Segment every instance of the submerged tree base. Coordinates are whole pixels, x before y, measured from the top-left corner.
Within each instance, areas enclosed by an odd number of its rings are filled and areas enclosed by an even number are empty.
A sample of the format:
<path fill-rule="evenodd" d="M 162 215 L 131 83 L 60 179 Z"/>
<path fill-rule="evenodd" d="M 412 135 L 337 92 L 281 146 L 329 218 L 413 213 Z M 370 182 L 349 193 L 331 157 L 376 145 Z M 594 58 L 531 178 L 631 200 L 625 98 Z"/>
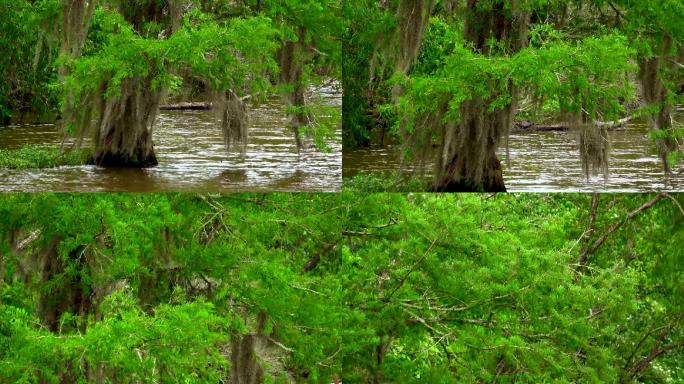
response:
<path fill-rule="evenodd" d="M 507 192 L 503 177 L 503 171 L 501 163 L 496 157 L 492 157 L 490 161 L 489 165 L 486 169 L 487 177 L 483 179 L 483 182 L 477 183 L 463 179 L 456 179 L 448 175 L 435 181 L 429 192 Z M 448 173 L 453 175 L 453 172 Z"/>
<path fill-rule="evenodd" d="M 158 160 L 153 150 L 146 153 L 142 150 L 138 150 L 132 155 L 125 153 L 118 153 L 106 152 L 93 155 L 88 161 L 88 165 L 96 165 L 102 167 L 136 168 L 150 168 L 158 165 Z"/>
<path fill-rule="evenodd" d="M 456 181 L 452 180 L 438 186 L 433 186 L 430 190 L 430 192 L 444 192 L 449 193 L 488 192 L 507 192 L 506 188 L 503 183 L 494 187 L 487 187 L 487 188 L 482 185 L 475 185 L 469 182 L 465 181 Z"/>

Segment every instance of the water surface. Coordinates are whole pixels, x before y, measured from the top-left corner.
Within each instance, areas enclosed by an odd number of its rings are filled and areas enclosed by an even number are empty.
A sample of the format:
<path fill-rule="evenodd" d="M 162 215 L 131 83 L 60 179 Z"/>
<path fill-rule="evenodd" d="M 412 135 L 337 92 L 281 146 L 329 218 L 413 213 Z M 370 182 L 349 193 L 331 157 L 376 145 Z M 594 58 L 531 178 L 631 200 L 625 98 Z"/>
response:
<path fill-rule="evenodd" d="M 159 114 L 153 135 L 159 166 L 148 169 L 103 168 L 92 166 L 69 166 L 52 169 L 18 170 L 0 170 L 0 191 L 85 191 L 198 191 L 338 191 L 341 187 L 341 130 L 328 144 L 330 152 L 322 152 L 308 145 L 299 152 L 297 148 L 280 100 L 273 98 L 257 107 L 250 107 L 250 130 L 246 156 L 242 159 L 239 154 L 226 152 L 222 135 L 211 111 L 164 111 Z M 24 125 L 0 128 L 0 148 L 18 148 L 26 144 L 58 145 L 62 138 L 54 125 Z M 335 83 L 314 91 L 326 104 L 341 107 L 341 95 Z"/>
<path fill-rule="evenodd" d="M 510 153 L 510 160 L 507 165 L 505 151 L 501 151 L 500 157 L 503 161 L 505 183 L 509 192 L 562 192 L 585 191 L 640 192 L 659 190 L 684 191 L 684 173 L 675 174 L 669 181 L 664 177 L 662 166 L 654 143 L 649 139 L 646 125 L 642 122 L 631 123 L 625 130 L 610 131 L 611 151 L 609 163 L 610 173 L 607 179 L 600 175 L 592 176 L 587 180 L 580 163 L 576 133 L 567 131 L 543 132 L 516 132 L 511 134 L 509 143 Z M 395 145 L 367 149 L 345 150 L 343 157 L 344 178 L 352 177 L 362 171 L 390 171 L 395 172 L 398 167 L 399 148 Z M 684 120 L 684 115 L 679 114 L 675 118 L 680 121 Z"/>

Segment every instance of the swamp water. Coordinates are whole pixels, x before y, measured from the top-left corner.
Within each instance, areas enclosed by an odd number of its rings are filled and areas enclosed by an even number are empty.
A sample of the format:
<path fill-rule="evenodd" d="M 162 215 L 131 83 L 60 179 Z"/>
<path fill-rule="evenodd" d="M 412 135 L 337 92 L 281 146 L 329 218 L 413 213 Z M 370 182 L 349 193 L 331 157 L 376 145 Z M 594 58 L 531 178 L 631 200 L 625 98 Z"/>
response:
<path fill-rule="evenodd" d="M 576 132 L 565 131 L 537 132 L 512 132 L 510 136 L 510 165 L 505 160 L 505 149 L 500 150 L 500 156 L 504 170 L 504 178 L 508 192 L 563 192 L 586 191 L 625 192 L 640 192 L 660 190 L 684 191 L 684 173 L 677 173 L 668 181 L 664 176 L 661 163 L 654 142 L 649 139 L 647 127 L 644 123 L 633 122 L 624 130 L 610 131 L 611 152 L 609 163 L 610 174 L 607 180 L 601 175 L 591 177 L 587 180 L 580 164 Z M 397 172 L 399 149 L 396 145 L 357 150 L 345 150 L 343 157 L 344 178 L 348 178 L 365 171 L 386 171 Z M 674 118 L 680 122 L 684 119 L 684 115 L 679 114 Z M 681 166 L 674 171 L 681 172 Z"/>
<path fill-rule="evenodd" d="M 68 166 L 51 169 L 0 170 L 0 191 L 54 191 L 77 192 L 106 191 L 133 191 L 146 192 L 163 191 L 204 192 L 265 191 L 339 191 L 342 183 L 341 130 L 337 131 L 334 140 L 328 143 L 329 152 L 321 152 L 309 145 L 298 152 L 292 131 L 288 128 L 283 106 L 278 98 L 273 98 L 257 107 L 250 106 L 250 130 L 246 156 L 243 160 L 238 153 L 226 151 L 220 128 L 216 126 L 213 111 L 163 111 L 159 114 L 153 134 L 159 166 L 147 169 L 102 168 L 93 166 Z M 0 148 L 13 149 L 28 145 L 59 145 L 62 138 L 54 125 L 25 125 L 21 126 L 0 127 Z M 341 108 L 341 93 L 334 84 L 315 91 L 325 104 Z"/>

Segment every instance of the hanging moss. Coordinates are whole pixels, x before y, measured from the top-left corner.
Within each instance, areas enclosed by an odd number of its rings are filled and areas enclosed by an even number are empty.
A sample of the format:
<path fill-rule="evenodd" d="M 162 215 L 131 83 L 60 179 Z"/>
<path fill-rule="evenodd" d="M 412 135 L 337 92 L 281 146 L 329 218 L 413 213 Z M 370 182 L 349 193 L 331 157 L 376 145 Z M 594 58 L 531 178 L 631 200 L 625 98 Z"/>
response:
<path fill-rule="evenodd" d="M 61 0 L 62 10 L 62 37 L 61 54 L 73 59 L 78 57 L 82 52 L 89 29 L 92 17 L 97 1 L 93 0 Z M 63 65 L 60 69 L 60 75 L 62 79 L 66 69 Z"/>
<path fill-rule="evenodd" d="M 245 103 L 232 91 L 213 92 L 213 107 L 216 114 L 218 123 L 223 133 L 227 150 L 231 150 L 233 144 L 239 144 L 240 152 L 243 156 L 246 152 L 248 137 L 248 115 Z"/>
<path fill-rule="evenodd" d="M 125 18 L 129 22 L 130 22 L 139 33 L 144 34 L 145 25 L 148 23 L 154 23 L 168 26 L 166 35 L 170 35 L 179 29 L 182 20 L 183 10 L 190 2 L 187 0 L 141 0 L 135 1 L 119 0 L 119 11 Z"/>
<path fill-rule="evenodd" d="M 256 333 L 241 334 L 234 332 L 231 336 L 230 349 L 231 347 L 231 355 L 230 359 L 232 363 L 230 371 L 231 383 L 242 384 L 258 384 L 263 382 L 264 378 L 264 371 L 259 361 L 259 356 L 257 352 L 258 346 L 264 343 L 264 332 L 266 317 L 265 313 L 261 312 L 257 317 L 256 322 Z"/>
<path fill-rule="evenodd" d="M 60 55 L 73 61 L 81 55 L 89 29 L 92 17 L 96 4 L 96 0 L 62 0 L 61 4 L 62 10 L 62 37 Z M 65 96 L 64 107 L 66 115 L 72 114 L 78 109 L 80 100 L 76 100 L 74 93 L 68 90 Z M 62 64 L 58 69 L 58 77 L 60 82 L 63 82 L 68 73 L 68 67 Z M 65 135 L 67 128 L 67 120 L 63 119 L 60 125 Z"/>
<path fill-rule="evenodd" d="M 593 174 L 602 173 L 606 179 L 609 171 L 609 162 L 610 144 L 608 138 L 608 130 L 607 126 L 600 126 L 590 123 L 575 125 L 578 129 L 579 135 L 579 145 L 581 162 L 583 170 L 587 179 Z"/>
<path fill-rule="evenodd" d="M 63 315 L 70 313 L 83 317 L 79 326 L 79 331 L 85 331 L 86 322 L 85 316 L 94 309 L 92 297 L 85 287 L 82 274 L 87 272 L 87 256 L 84 247 L 78 247 L 65 256 L 59 255 L 59 248 L 62 241 L 62 237 L 56 236 L 47 244 L 41 255 L 39 263 L 39 282 L 46 285 L 38 300 L 37 311 L 43 325 L 54 332 L 63 331 L 61 321 Z M 67 268 L 75 269 L 76 273 L 67 273 Z"/>
<path fill-rule="evenodd" d="M 525 7 L 523 0 L 515 0 L 505 1 L 467 0 L 467 6 L 464 30 L 464 37 L 473 44 L 474 49 L 482 53 L 490 54 L 497 50 L 501 50 L 505 53 L 514 53 L 527 46 L 530 18 L 530 12 Z M 490 44 L 492 39 L 498 44 Z"/>
<path fill-rule="evenodd" d="M 115 96 L 106 95 L 109 84 L 114 79 L 105 80 L 98 89 L 87 93 L 81 96 L 78 108 L 70 107 L 65 110 L 66 120 L 74 122 L 76 132 L 81 140 L 92 132 L 94 152 L 91 163 L 101 166 L 110 167 L 148 167 L 157 165 L 157 159 L 153 149 L 152 132 L 161 100 L 166 93 L 163 89 L 153 90 L 152 77 L 124 79 L 121 84 L 119 94 Z"/>
<path fill-rule="evenodd" d="M 430 15 L 435 3 L 434 0 L 425 1 L 421 0 L 402 0 L 399 4 L 397 15 L 399 23 L 399 55 L 397 62 L 396 70 L 402 73 L 406 73 L 413 64 L 417 57 L 422 37 L 427 26 Z"/>

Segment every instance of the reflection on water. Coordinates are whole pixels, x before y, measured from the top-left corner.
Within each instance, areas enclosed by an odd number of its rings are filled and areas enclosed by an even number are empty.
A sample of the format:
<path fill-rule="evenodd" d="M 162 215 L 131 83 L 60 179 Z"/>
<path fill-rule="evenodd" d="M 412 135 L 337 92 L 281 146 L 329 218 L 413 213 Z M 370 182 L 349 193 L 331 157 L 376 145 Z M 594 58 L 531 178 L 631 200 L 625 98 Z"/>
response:
<path fill-rule="evenodd" d="M 638 192 L 658 190 L 684 191 L 684 173 L 679 173 L 672 177 L 669 182 L 665 179 L 655 145 L 649 138 L 646 126 L 642 123 L 633 123 L 626 130 L 610 132 L 611 147 L 610 166 L 610 175 L 606 181 L 603 176 L 593 176 L 587 181 L 581 167 L 577 146 L 576 134 L 572 132 L 524 132 L 512 133 L 510 139 L 510 165 L 503 161 L 505 182 L 509 191 L 514 192 L 532 191 L 539 192 L 600 191 L 623 192 Z M 361 171 L 396 171 L 398 164 L 397 160 L 399 149 L 395 146 L 358 150 L 345 150 L 343 161 L 344 177 L 351 177 Z M 500 158 L 506 159 L 503 149 Z M 676 120 L 682 120 L 684 116 L 678 115 Z"/>
<path fill-rule="evenodd" d="M 238 154 L 226 152 L 221 132 L 216 126 L 212 111 L 173 111 L 163 112 L 159 115 L 154 133 L 155 147 L 159 163 L 157 167 L 149 169 L 130 169 L 100 168 L 92 166 L 62 167 L 55 169 L 23 170 L 0 170 L 0 190 L 7 191 L 253 191 L 338 191 L 341 187 L 341 131 L 337 132 L 336 138 L 329 145 L 331 152 L 324 153 L 307 146 L 298 153 L 293 136 L 287 125 L 282 106 L 278 99 L 274 99 L 250 110 L 250 135 L 246 157 L 242 160 Z M 49 125 L 0 128 L 0 148 L 18 148 L 27 144 L 59 144 L 61 137 L 54 126 Z M 327 104 L 341 107 L 341 96 L 337 89 L 332 86 L 318 89 L 317 93 Z"/>

